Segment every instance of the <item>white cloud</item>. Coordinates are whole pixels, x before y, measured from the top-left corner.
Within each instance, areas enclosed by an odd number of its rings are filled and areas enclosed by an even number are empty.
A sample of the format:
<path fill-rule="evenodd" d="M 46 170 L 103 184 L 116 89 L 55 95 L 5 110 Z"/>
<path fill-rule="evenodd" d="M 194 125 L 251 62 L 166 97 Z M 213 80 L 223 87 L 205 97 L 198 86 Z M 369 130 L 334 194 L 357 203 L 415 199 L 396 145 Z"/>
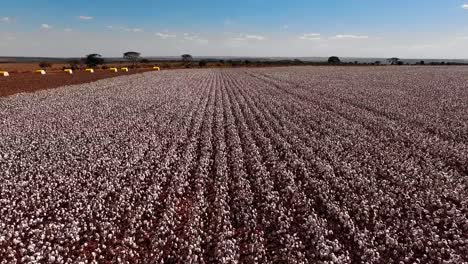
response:
<path fill-rule="evenodd" d="M 244 35 L 242 34 L 238 37 L 234 37 L 230 38 L 230 40 L 235 41 L 241 41 L 254 40 L 261 41 L 266 39 L 266 37 L 259 35 Z"/>
<path fill-rule="evenodd" d="M 110 25 L 109 25 L 105 27 L 109 30 L 116 30 L 130 32 L 143 32 L 143 29 L 139 28 L 132 28 L 124 27 L 120 26 L 122 27 L 117 27 Z"/>
<path fill-rule="evenodd" d="M 184 39 L 187 40 L 194 40 L 198 39 L 198 36 L 189 34 L 190 33 L 184 33 L 183 36 L 184 34 Z"/>
<path fill-rule="evenodd" d="M 155 33 L 155 35 L 163 39 L 174 38 L 177 36 L 173 34 L 170 34 L 158 32 L 159 33 Z"/>
<path fill-rule="evenodd" d="M 339 34 L 341 35 L 337 35 L 331 38 L 335 39 L 367 39 L 370 37 L 363 35 L 355 35 L 343 34 Z"/>
<path fill-rule="evenodd" d="M 199 44 L 207 44 L 209 41 L 206 39 L 200 37 L 200 36 L 188 33 L 184 33 L 183 36 L 184 36 L 183 40 L 187 41 L 191 41 L 196 43 Z"/>
<path fill-rule="evenodd" d="M 300 39 L 305 40 L 320 40 L 321 38 L 321 34 L 317 33 L 305 33 L 299 37 Z"/>
<path fill-rule="evenodd" d="M 53 27 L 51 25 L 47 24 L 41 24 L 41 28 L 44 29 L 50 29 Z"/>
<path fill-rule="evenodd" d="M 80 20 L 91 20 L 94 18 L 90 16 L 78 16 L 77 18 Z"/>
<path fill-rule="evenodd" d="M 71 32 L 74 31 L 70 28 L 65 28 L 64 31 L 67 32 Z"/>
<path fill-rule="evenodd" d="M 123 31 L 132 32 L 142 32 L 143 30 L 139 28 L 132 28 L 120 27 L 119 29 Z"/>
<path fill-rule="evenodd" d="M 245 37 L 246 39 L 259 40 L 264 40 L 267 39 L 263 36 L 257 35 L 246 35 Z"/>
<path fill-rule="evenodd" d="M 196 37 L 194 36 L 187 36 L 183 38 L 186 40 L 190 40 L 188 41 L 196 40 Z"/>
<path fill-rule="evenodd" d="M 243 37 L 232 37 L 234 38 L 229 38 L 229 40 L 236 41 L 243 41 L 247 40 Z"/>
<path fill-rule="evenodd" d="M 209 42 L 209 40 L 201 38 L 197 39 L 196 38 L 196 43 L 199 44 L 208 44 Z"/>
<path fill-rule="evenodd" d="M 13 20 L 9 17 L 1 17 L 0 20 L 0 22 L 9 23 Z"/>
<path fill-rule="evenodd" d="M 284 31 L 285 30 L 289 29 L 289 25 L 284 25 L 281 27 Z"/>
<path fill-rule="evenodd" d="M 461 7 L 466 10 L 468 10 L 468 4 L 463 4 Z"/>

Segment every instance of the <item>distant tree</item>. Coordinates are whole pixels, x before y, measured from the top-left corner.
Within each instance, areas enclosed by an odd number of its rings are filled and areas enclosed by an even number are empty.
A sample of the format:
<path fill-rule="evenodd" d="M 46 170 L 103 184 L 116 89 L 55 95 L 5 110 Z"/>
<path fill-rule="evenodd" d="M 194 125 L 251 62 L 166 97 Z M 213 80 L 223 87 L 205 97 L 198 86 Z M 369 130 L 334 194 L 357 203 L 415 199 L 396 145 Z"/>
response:
<path fill-rule="evenodd" d="M 330 58 L 329 56 L 328 63 L 331 64 L 339 64 L 341 63 L 341 59 L 340 61 L 339 57 L 335 56 L 331 56 Z"/>
<path fill-rule="evenodd" d="M 204 60 L 200 60 L 202 61 L 198 61 L 200 62 L 198 63 L 200 68 L 206 67 L 207 66 L 207 62 Z"/>
<path fill-rule="evenodd" d="M 297 64 L 303 64 L 304 62 L 299 59 L 294 59 L 294 63 Z"/>
<path fill-rule="evenodd" d="M 250 65 L 251 63 L 251 61 L 249 60 L 245 60 L 244 63 L 246 65 Z"/>
<path fill-rule="evenodd" d="M 404 62 L 403 61 L 399 61 L 398 60 L 397 65 L 401 65 L 399 66 L 404 65 Z"/>
<path fill-rule="evenodd" d="M 398 65 L 400 61 L 400 59 L 396 57 L 391 58 L 387 59 L 388 63 L 390 63 L 392 65 Z"/>
<path fill-rule="evenodd" d="M 40 62 L 38 66 L 42 69 L 44 69 L 52 67 L 52 63 L 43 61 L 41 62 Z"/>
<path fill-rule="evenodd" d="M 183 62 L 188 63 L 193 61 L 193 59 L 192 55 L 188 54 L 185 54 L 181 55 L 181 57 Z"/>
<path fill-rule="evenodd" d="M 375 65 L 380 65 L 381 63 L 381 61 L 375 61 L 375 63 L 374 61 Z"/>
<path fill-rule="evenodd" d="M 123 54 L 123 58 L 132 62 L 132 65 L 134 68 L 140 59 L 140 57 L 141 53 L 132 51 L 130 51 Z"/>
<path fill-rule="evenodd" d="M 140 62 L 145 64 L 150 63 L 149 59 L 144 58 L 143 60 L 142 58 Z"/>
<path fill-rule="evenodd" d="M 423 60 L 421 60 L 419 64 L 421 65 L 425 65 L 425 61 Z"/>
<path fill-rule="evenodd" d="M 219 63 L 224 64 L 225 62 L 225 61 L 221 59 L 220 61 L 219 59 Z"/>
<path fill-rule="evenodd" d="M 104 64 L 104 60 L 100 54 L 88 54 L 84 60 L 84 63 L 89 67 L 91 68 L 100 65 Z"/>

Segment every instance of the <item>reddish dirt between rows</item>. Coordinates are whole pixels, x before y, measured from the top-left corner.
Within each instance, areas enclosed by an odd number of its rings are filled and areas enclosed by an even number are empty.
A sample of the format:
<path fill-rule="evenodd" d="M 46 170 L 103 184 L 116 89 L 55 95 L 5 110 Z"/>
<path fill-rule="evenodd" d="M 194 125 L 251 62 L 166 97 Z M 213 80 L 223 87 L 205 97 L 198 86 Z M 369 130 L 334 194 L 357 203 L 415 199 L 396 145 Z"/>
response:
<path fill-rule="evenodd" d="M 44 75 L 28 73 L 17 73 L 7 77 L 0 76 L 0 97 L 3 97 L 19 93 L 28 92 L 35 92 L 41 90 L 56 88 L 62 86 L 79 84 L 93 82 L 102 79 L 125 75 L 128 75 L 150 71 L 149 69 L 139 69 L 137 70 L 132 70 L 129 72 L 122 72 L 98 71 L 92 74 L 85 72 L 76 72 L 72 75 L 62 72 L 48 73 Z"/>

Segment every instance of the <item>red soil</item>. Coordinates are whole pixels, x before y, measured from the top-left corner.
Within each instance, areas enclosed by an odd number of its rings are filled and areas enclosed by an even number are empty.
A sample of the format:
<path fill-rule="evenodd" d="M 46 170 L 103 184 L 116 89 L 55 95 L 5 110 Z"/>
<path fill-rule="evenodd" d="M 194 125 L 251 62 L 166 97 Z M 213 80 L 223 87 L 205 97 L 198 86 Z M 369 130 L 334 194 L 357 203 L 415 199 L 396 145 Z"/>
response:
<path fill-rule="evenodd" d="M 13 73 L 8 77 L 0 76 L 0 97 L 2 97 L 24 92 L 35 92 L 41 90 L 54 88 L 67 85 L 71 85 L 91 82 L 106 78 L 109 78 L 124 75 L 129 75 L 149 71 L 149 69 L 138 69 L 136 70 L 131 70 L 128 72 L 124 72 L 120 71 L 116 73 L 104 70 L 99 70 L 92 74 L 87 72 L 79 71 L 75 71 L 73 75 L 63 72 L 51 72 L 44 75 L 29 73 Z"/>

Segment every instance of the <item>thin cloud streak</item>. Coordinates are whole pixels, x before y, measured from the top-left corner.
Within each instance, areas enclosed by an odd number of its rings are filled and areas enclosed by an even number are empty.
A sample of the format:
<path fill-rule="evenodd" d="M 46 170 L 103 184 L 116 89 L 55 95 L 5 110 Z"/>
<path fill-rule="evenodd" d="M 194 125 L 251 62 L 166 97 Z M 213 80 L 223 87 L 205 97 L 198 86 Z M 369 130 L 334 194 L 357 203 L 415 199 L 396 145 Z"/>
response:
<path fill-rule="evenodd" d="M 109 30 L 116 30 L 128 32 L 135 32 L 135 33 L 139 32 L 143 32 L 143 29 L 139 28 L 132 28 L 122 27 L 124 26 L 117 27 L 110 25 L 109 25 L 105 27 Z"/>
<path fill-rule="evenodd" d="M 246 35 L 245 37 L 246 39 L 259 40 L 264 40 L 267 39 L 263 36 L 257 35 Z"/>
<path fill-rule="evenodd" d="M 208 44 L 209 42 L 209 40 L 201 37 L 197 35 L 189 33 L 184 33 L 183 36 L 183 40 L 181 41 L 186 41 L 193 42 L 197 44 Z"/>
<path fill-rule="evenodd" d="M 299 37 L 299 39 L 304 40 L 321 40 L 321 34 L 319 33 L 304 33 L 303 35 Z"/>
<path fill-rule="evenodd" d="M 245 41 L 252 40 L 261 41 L 266 40 L 266 37 L 259 35 L 246 35 L 242 34 L 238 37 L 234 37 L 230 38 L 230 40 L 235 41 Z"/>
<path fill-rule="evenodd" d="M 159 33 L 155 33 L 155 35 L 163 39 L 174 38 L 177 36 L 174 34 L 170 34 L 158 32 Z"/>
<path fill-rule="evenodd" d="M 370 36 L 360 35 L 356 35 L 344 34 L 341 34 L 337 35 L 331 38 L 334 39 L 368 39 L 369 37 Z"/>
<path fill-rule="evenodd" d="M 77 18 L 80 20 L 87 21 L 85 20 L 90 20 L 95 19 L 93 17 L 89 16 L 78 16 Z"/>

